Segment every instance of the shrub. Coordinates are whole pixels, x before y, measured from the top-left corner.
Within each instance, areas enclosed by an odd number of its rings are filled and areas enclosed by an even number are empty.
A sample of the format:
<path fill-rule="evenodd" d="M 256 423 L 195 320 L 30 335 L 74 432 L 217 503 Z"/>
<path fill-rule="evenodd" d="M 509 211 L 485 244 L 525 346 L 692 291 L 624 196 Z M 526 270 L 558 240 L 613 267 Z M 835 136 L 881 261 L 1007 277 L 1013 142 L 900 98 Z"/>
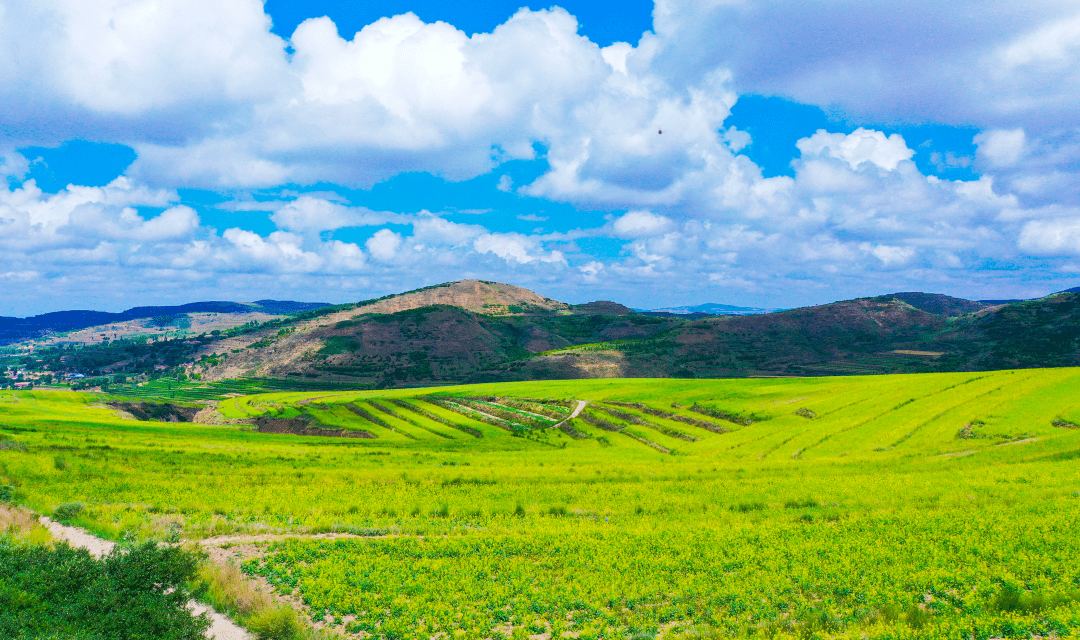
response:
<path fill-rule="evenodd" d="M 753 511 L 765 510 L 765 504 L 760 502 L 743 502 L 731 506 L 730 510 L 741 513 L 747 513 Z"/>
<path fill-rule="evenodd" d="M 83 504 L 78 502 L 71 502 L 62 504 L 55 508 L 53 516 L 55 520 L 64 523 L 71 521 L 81 514 L 85 508 Z"/>
<path fill-rule="evenodd" d="M 199 640 L 210 623 L 203 617 L 195 617 L 185 608 L 190 594 L 185 584 L 194 577 L 200 556 L 177 548 L 159 547 L 150 543 L 127 550 L 118 549 L 102 560 L 94 559 L 87 551 L 73 549 L 63 542 L 55 547 L 15 545 L 0 540 L 0 582 L 10 594 L 19 594 L 0 605 L 0 636 L 20 638 L 78 638 L 82 640 L 102 640 L 120 638 L 128 640 Z"/>
<path fill-rule="evenodd" d="M 921 629 L 931 620 L 931 614 L 924 609 L 914 605 L 905 612 L 905 619 L 909 626 L 916 630 Z"/>
<path fill-rule="evenodd" d="M 286 606 L 278 606 L 262 610 L 247 621 L 247 626 L 259 640 L 300 640 L 307 635 L 305 628 L 300 621 L 295 611 Z"/>

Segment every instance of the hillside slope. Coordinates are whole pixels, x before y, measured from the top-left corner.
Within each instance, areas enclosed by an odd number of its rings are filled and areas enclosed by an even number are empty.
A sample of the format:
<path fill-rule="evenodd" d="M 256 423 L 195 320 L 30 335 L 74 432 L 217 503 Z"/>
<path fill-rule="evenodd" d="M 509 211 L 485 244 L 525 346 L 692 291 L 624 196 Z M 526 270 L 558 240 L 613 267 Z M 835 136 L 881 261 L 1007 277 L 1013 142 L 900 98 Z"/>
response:
<path fill-rule="evenodd" d="M 1080 293 L 1066 293 L 1004 305 L 991 305 L 933 294 L 906 292 L 759 315 L 702 317 L 638 313 L 611 301 L 569 305 L 511 285 L 469 279 L 350 305 L 326 308 L 187 340 L 157 340 L 143 345 L 122 342 L 37 356 L 55 371 L 77 371 L 90 375 L 133 373 L 175 376 L 181 372 L 208 382 L 250 377 L 361 387 L 385 387 L 515 380 L 611 377 L 698 377 L 803 376 L 974 370 L 1080 365 Z"/>
<path fill-rule="evenodd" d="M 684 321 L 639 315 L 615 303 L 588 304 L 574 307 L 510 285 L 472 280 L 452 283 L 382 299 L 278 329 L 268 330 L 205 345 L 197 357 L 226 353 L 226 357 L 210 367 L 200 367 L 197 373 L 212 381 L 249 375 L 333 380 L 373 386 L 458 382 L 472 379 L 479 372 L 544 351 L 603 340 L 644 338 L 662 333 Z"/>
<path fill-rule="evenodd" d="M 699 377 L 788 376 L 981 370 L 1080 365 L 1080 293 L 1062 293 L 1044 298 L 998 306 L 984 306 L 976 312 L 958 316 L 956 300 L 915 299 L 921 306 L 941 310 L 940 314 L 916 308 L 907 300 L 886 296 L 847 301 L 764 315 L 697 319 L 660 336 L 630 343 L 591 346 L 540 356 L 525 364 L 515 363 L 491 372 L 490 378 L 578 377 L 578 371 L 616 371 L 619 376 Z"/>

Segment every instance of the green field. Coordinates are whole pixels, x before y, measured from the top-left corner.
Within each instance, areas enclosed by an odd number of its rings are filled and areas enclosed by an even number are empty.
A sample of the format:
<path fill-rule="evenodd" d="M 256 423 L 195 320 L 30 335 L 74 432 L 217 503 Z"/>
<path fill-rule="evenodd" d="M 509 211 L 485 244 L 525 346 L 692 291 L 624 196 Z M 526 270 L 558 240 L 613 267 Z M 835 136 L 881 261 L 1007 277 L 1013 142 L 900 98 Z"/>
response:
<path fill-rule="evenodd" d="M 995 637 L 1076 636 L 1080 623 L 1080 369 L 1033 369 L 995 372 L 800 379 L 684 380 L 581 380 L 355 392 L 284 392 L 230 398 L 217 405 L 223 418 L 266 426 L 303 424 L 367 437 L 322 437 L 258 432 L 251 424 L 208 425 L 125 421 L 97 395 L 55 391 L 0 392 L 0 483 L 14 500 L 47 514 L 63 502 L 85 504 L 77 523 L 112 538 L 262 534 L 297 534 L 237 549 L 236 562 L 344 633 L 382 638 L 533 638 L 758 637 Z M 579 399 L 589 403 L 580 417 L 561 423 Z M 310 537 L 328 531 L 353 535 L 331 539 Z"/>

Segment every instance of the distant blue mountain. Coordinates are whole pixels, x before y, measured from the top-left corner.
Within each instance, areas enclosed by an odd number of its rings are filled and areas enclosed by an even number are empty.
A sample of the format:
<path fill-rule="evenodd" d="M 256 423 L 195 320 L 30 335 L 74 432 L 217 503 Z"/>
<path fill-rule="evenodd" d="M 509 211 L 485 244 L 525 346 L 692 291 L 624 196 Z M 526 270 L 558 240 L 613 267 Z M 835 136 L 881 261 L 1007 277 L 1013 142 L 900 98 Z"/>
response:
<path fill-rule="evenodd" d="M 784 310 L 776 308 L 764 308 L 746 307 L 714 303 L 705 303 L 694 306 L 687 306 L 671 307 L 648 310 L 636 310 L 650 313 L 680 315 L 692 315 L 696 314 L 717 315 L 754 315 L 774 312 Z"/>
<path fill-rule="evenodd" d="M 137 307 L 118 313 L 82 310 L 52 312 L 26 318 L 0 317 L 0 346 L 28 338 L 35 338 L 49 331 L 73 331 L 104 324 L 142 318 L 204 312 L 229 313 L 244 313 L 261 312 L 273 315 L 296 313 L 329 306 L 329 303 L 316 303 L 269 300 L 262 300 L 252 303 L 242 303 L 222 301 L 206 301 L 173 306 L 153 306 Z"/>

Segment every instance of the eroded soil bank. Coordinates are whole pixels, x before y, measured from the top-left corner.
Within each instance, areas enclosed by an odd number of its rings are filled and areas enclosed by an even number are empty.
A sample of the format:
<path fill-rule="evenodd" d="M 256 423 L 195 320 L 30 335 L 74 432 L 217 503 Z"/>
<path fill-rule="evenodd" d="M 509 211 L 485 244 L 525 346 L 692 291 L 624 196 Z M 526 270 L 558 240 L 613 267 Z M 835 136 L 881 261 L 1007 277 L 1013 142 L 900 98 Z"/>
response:
<path fill-rule="evenodd" d="M 258 431 L 264 433 L 290 434 L 312 436 L 359 438 L 376 438 L 374 434 L 364 430 L 338 429 L 326 429 L 321 427 L 313 426 L 309 420 L 304 418 L 278 418 L 260 417 L 253 420 Z"/>
<path fill-rule="evenodd" d="M 135 402 L 110 402 L 109 406 L 117 410 L 128 413 L 136 419 L 143 421 L 174 422 L 192 422 L 196 414 L 200 411 L 201 407 L 191 407 L 167 403 Z"/>

